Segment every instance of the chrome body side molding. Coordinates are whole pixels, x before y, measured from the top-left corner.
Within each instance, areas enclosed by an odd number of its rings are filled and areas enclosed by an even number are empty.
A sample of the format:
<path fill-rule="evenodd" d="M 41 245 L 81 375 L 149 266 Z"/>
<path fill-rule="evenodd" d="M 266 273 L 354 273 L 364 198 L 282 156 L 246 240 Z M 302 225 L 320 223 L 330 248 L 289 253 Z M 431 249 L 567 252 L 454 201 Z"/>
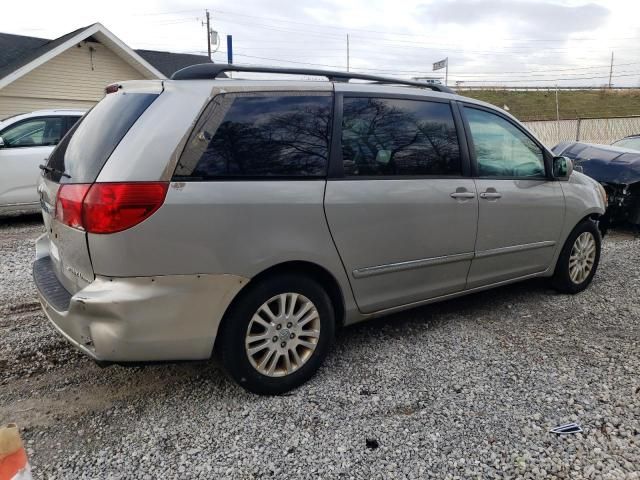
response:
<path fill-rule="evenodd" d="M 443 256 L 400 262 L 390 264 L 360 268 L 353 271 L 353 277 L 357 279 L 401 271 L 409 270 L 462 261 L 471 260 L 475 258 L 485 258 L 499 255 L 551 247 L 555 246 L 556 241 L 544 241 L 532 243 L 505 247 L 476 252 L 472 252 Z"/>
<path fill-rule="evenodd" d="M 361 268 L 353 271 L 354 278 L 361 278 L 395 272 L 420 268 L 468 260 L 475 258 L 473 252 L 429 258 L 395 263 L 384 265 Z"/>

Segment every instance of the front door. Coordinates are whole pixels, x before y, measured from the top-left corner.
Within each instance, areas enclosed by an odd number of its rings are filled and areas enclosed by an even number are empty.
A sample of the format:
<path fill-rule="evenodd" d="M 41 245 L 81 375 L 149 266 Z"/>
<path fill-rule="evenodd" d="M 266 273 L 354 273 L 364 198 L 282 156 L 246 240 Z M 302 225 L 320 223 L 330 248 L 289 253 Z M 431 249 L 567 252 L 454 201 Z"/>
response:
<path fill-rule="evenodd" d="M 474 181 L 462 173 L 461 151 L 449 102 L 367 97 L 344 97 L 341 142 L 340 174 L 328 180 L 325 197 L 325 210 L 331 232 L 349 278 L 359 309 L 368 313 L 415 302 L 463 290 L 473 253 L 478 210 Z"/>
<path fill-rule="evenodd" d="M 7 127 L 0 134 L 3 144 L 0 148 L 0 167 L 3 173 L 0 177 L 0 206 L 11 205 L 33 205 L 38 203 L 38 195 L 36 185 L 40 174 L 39 165 L 45 163 L 47 158 L 64 133 L 64 118 L 58 117 L 38 117 L 21 121 Z"/>
<path fill-rule="evenodd" d="M 470 144 L 477 174 L 476 185 L 479 198 L 479 215 L 475 254 L 469 274 L 467 288 L 472 288 L 541 272 L 547 269 L 552 261 L 562 229 L 564 216 L 564 196 L 559 182 L 552 180 L 546 170 L 543 150 L 522 130 L 508 119 L 487 110 L 466 106 L 464 110 L 471 136 Z"/>

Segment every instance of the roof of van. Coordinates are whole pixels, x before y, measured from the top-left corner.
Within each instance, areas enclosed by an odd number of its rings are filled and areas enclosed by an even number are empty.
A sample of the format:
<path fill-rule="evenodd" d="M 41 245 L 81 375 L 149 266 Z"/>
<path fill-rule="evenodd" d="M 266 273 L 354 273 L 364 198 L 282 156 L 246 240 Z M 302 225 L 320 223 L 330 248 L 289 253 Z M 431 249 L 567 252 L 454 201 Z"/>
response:
<path fill-rule="evenodd" d="M 216 79 L 178 80 L 166 80 L 162 82 L 185 86 L 206 83 L 211 87 L 227 93 L 246 91 L 285 91 L 289 89 L 297 91 L 301 90 L 349 93 L 374 93 L 382 95 L 410 95 L 461 101 L 496 110 L 512 118 L 515 118 L 507 112 L 494 105 L 483 101 L 453 93 L 438 92 L 428 88 L 415 86 L 364 82 L 352 82 L 317 80 L 280 79 L 217 78 Z M 145 83 L 150 81 L 139 81 Z M 130 82 L 122 82 L 126 84 Z"/>

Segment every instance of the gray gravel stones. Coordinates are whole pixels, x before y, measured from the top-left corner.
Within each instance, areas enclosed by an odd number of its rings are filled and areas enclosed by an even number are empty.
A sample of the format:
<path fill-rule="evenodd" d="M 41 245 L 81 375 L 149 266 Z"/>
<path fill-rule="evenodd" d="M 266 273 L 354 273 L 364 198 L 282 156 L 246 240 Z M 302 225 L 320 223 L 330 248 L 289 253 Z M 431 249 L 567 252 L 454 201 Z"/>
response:
<path fill-rule="evenodd" d="M 217 367 L 209 363 L 99 368 L 54 333 L 38 309 L 30 277 L 34 240 L 42 229 L 34 217 L 0 226 L 1 293 L 0 336 L 0 422 L 17 421 L 23 430 L 35 475 L 40 478 L 231 478 L 483 478 L 531 478 L 640 479 L 640 241 L 628 235 L 614 235 L 606 240 L 600 269 L 591 288 L 577 296 L 557 295 L 541 281 L 527 282 L 412 311 L 345 329 L 340 334 L 325 366 L 312 381 L 289 395 L 269 398 L 250 395 L 224 379 Z M 549 433 L 549 428 L 572 421 L 584 428 L 583 434 L 560 436 Z"/>

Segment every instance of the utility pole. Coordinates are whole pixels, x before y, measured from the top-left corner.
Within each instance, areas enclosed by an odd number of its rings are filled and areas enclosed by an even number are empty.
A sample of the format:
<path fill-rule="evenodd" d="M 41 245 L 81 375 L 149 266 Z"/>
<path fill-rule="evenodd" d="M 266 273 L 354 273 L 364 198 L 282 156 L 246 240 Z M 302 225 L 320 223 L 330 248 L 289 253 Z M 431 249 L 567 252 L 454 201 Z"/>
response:
<path fill-rule="evenodd" d="M 611 89 L 612 87 L 612 77 L 613 67 L 614 57 L 614 53 L 612 50 L 611 58 L 610 71 L 608 88 Z"/>
<path fill-rule="evenodd" d="M 210 61 L 212 60 L 211 47 L 211 37 L 210 18 L 210 14 L 208 10 L 209 9 L 205 10 L 206 14 L 206 24 L 207 38 L 207 42 L 208 56 Z"/>
<path fill-rule="evenodd" d="M 347 48 L 347 72 L 349 72 L 350 66 L 350 59 L 349 40 L 349 34 L 346 34 Z"/>
<path fill-rule="evenodd" d="M 449 85 L 448 84 L 448 56 L 446 59 L 445 77 L 445 86 Z"/>
<path fill-rule="evenodd" d="M 556 112 L 556 131 L 558 142 L 561 140 L 560 135 L 560 119 L 559 110 L 558 89 L 558 85 L 556 84 L 555 92 Z"/>

